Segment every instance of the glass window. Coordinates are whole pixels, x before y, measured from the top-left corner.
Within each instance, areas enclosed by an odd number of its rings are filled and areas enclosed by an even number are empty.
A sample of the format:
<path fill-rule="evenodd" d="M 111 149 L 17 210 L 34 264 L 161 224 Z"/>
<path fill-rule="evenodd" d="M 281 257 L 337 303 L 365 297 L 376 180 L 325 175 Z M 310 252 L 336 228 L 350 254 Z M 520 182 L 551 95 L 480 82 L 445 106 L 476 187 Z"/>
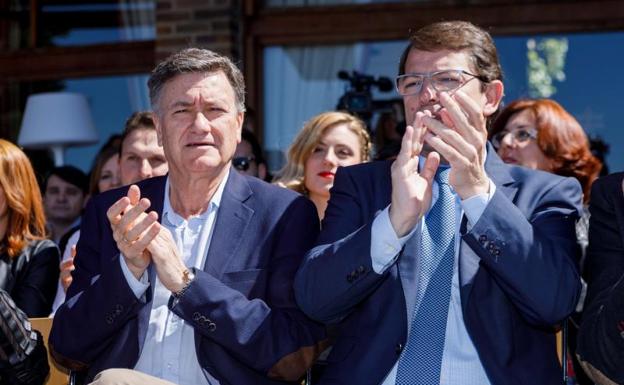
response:
<path fill-rule="evenodd" d="M 601 139 L 612 148 L 605 158 L 610 171 L 624 170 L 624 152 L 616 150 L 624 147 L 624 141 L 618 112 L 624 109 L 624 99 L 618 95 L 624 84 L 624 49 L 624 32 L 536 36 L 495 37 L 505 77 L 505 103 L 520 98 L 540 96 L 553 98 L 578 119 L 590 137 Z M 335 109 L 340 98 L 350 90 L 349 83 L 338 79 L 338 70 L 356 71 L 362 74 L 370 75 L 377 79 L 381 76 L 392 79 L 396 76 L 399 57 L 406 44 L 404 40 L 326 47 L 269 47 L 265 49 L 264 78 L 264 137 L 271 170 L 279 169 L 283 163 L 283 154 L 306 120 L 323 111 Z M 397 99 L 396 91 L 383 92 L 373 85 L 370 92 L 374 101 Z M 534 80 L 542 78 L 545 73 L 550 79 L 550 83 Z M 373 128 L 376 121 L 375 115 L 370 121 Z M 323 66 L 324 70 L 319 70 L 318 65 Z M 387 104 L 380 111 L 387 110 Z"/>
<path fill-rule="evenodd" d="M 66 149 L 64 159 L 65 163 L 81 168 L 85 172 L 89 171 L 96 153 L 111 135 L 121 133 L 126 120 L 132 112 L 150 109 L 146 82 L 148 74 L 141 75 L 101 77 L 32 82 L 10 82 L 8 88 L 8 94 L 14 101 L 9 112 L 10 119 L 3 119 L 11 128 L 6 135 L 9 139 L 17 142 L 22 115 L 29 94 L 44 92 L 74 92 L 83 94 L 87 97 L 99 137 L 98 143 L 92 145 L 80 147 L 70 147 Z M 44 174 L 45 170 L 37 170 L 40 174 Z"/>

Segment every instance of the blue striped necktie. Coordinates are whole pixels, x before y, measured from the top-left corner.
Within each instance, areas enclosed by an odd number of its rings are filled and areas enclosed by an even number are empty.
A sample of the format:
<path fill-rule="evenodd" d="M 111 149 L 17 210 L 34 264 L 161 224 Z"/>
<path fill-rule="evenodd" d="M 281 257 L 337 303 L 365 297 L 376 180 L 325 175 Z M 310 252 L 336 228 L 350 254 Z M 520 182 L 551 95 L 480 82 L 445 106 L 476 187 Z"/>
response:
<path fill-rule="evenodd" d="M 399 360 L 396 381 L 396 385 L 432 385 L 440 383 L 440 375 L 451 289 L 451 283 L 453 271 L 455 226 L 455 199 L 448 182 L 450 167 L 440 167 L 435 177 L 439 187 L 438 198 L 426 216 L 422 230 L 422 237 L 418 263 L 419 269 L 417 296 L 416 304 L 406 347 Z"/>

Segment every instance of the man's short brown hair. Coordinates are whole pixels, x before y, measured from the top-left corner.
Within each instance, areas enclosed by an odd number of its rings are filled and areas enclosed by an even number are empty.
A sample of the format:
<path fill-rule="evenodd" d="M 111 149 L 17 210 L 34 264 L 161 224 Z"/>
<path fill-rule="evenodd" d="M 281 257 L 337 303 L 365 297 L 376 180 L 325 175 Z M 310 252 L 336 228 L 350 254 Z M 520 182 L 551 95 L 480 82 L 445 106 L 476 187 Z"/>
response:
<path fill-rule="evenodd" d="M 126 121 L 123 132 L 121 136 L 119 150 L 120 158 L 122 153 L 124 143 L 127 137 L 133 132 L 139 129 L 156 130 L 153 118 L 152 112 L 146 111 L 141 111 L 137 112 L 134 112 Z"/>
<path fill-rule="evenodd" d="M 455 51 L 463 51 L 467 53 L 473 65 L 472 71 L 485 83 L 495 80 L 502 80 L 503 76 L 496 48 L 490 33 L 466 21 L 448 21 L 430 24 L 420 29 L 413 34 L 401 57 L 399 67 L 399 75 L 404 74 L 407 57 L 412 49 L 431 52 L 444 50 Z"/>

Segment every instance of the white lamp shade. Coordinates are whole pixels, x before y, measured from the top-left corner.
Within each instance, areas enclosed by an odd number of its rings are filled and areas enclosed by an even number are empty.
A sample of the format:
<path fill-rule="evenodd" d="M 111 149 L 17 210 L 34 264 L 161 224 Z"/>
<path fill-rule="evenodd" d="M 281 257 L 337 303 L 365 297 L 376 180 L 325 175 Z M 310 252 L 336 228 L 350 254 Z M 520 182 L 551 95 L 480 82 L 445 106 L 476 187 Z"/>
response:
<path fill-rule="evenodd" d="M 82 94 L 72 93 L 55 92 L 49 93 L 34 94 L 28 97 L 18 140 L 18 144 L 26 148 L 43 148 L 55 146 L 65 147 L 70 146 L 92 144 L 98 142 L 98 135 L 86 97 Z"/>

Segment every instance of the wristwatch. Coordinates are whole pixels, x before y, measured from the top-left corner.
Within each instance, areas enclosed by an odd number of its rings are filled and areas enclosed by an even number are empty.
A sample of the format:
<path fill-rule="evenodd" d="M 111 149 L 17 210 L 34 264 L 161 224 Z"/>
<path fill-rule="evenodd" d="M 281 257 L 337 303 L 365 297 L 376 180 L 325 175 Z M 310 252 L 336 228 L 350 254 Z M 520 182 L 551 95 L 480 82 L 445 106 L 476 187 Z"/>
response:
<path fill-rule="evenodd" d="M 188 288 L 195 277 L 195 275 L 192 271 L 187 268 L 183 271 L 182 275 L 182 277 L 184 284 L 183 288 L 180 291 L 176 292 L 172 292 L 173 297 L 177 299 L 181 298 Z"/>

